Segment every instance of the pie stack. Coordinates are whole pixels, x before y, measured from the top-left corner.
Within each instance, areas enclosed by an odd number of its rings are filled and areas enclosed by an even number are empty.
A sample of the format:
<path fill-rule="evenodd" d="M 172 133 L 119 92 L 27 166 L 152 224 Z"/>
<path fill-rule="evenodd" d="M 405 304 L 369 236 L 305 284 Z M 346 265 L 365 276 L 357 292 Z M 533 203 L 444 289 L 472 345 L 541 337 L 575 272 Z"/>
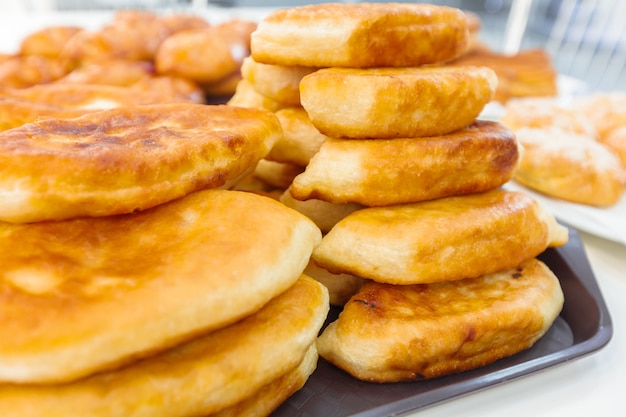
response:
<path fill-rule="evenodd" d="M 267 197 L 224 189 L 253 168 L 282 133 L 275 115 L 261 110 L 183 103 L 142 106 L 124 106 L 63 120 L 51 118 L 0 132 L 0 264 L 0 408 L 13 417 L 36 416 L 128 416 L 267 415 L 305 382 L 316 366 L 318 356 L 315 341 L 329 309 L 328 292 L 322 284 L 302 274 L 322 233 L 309 218 Z"/>
<path fill-rule="evenodd" d="M 359 379 L 382 382 L 433 378 L 478 367 L 531 347 L 548 329 L 562 309 L 563 295 L 556 276 L 535 257 L 549 247 L 567 243 L 567 230 L 528 195 L 499 189 L 511 178 L 519 160 L 518 140 L 503 124 L 477 119 L 485 104 L 492 99 L 498 81 L 493 71 L 485 67 L 444 65 L 464 52 L 468 41 L 467 18 L 460 10 L 439 6 L 407 4 L 328 4 L 278 10 L 260 22 L 251 39 L 251 57 L 243 64 L 243 83 L 230 105 L 259 106 L 276 111 L 285 133 L 265 159 L 275 164 L 276 171 L 293 166 L 291 182 L 281 175 L 286 188 L 279 200 L 312 218 L 325 233 L 321 243 L 314 250 L 307 272 L 327 285 L 331 292 L 331 303 L 344 307 L 338 319 L 323 331 L 317 344 L 321 356 Z"/>

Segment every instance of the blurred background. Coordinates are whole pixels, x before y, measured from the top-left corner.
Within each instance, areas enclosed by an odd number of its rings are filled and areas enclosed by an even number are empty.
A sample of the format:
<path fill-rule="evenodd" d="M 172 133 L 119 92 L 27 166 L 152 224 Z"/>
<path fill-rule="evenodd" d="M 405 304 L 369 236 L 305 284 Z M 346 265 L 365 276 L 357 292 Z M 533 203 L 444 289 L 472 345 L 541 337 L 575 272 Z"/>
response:
<path fill-rule="evenodd" d="M 421 3 L 430 3 L 456 7 L 476 13 L 482 21 L 480 38 L 495 51 L 512 54 L 527 48 L 544 48 L 552 58 L 555 67 L 559 74 L 574 80 L 582 80 L 587 90 L 596 91 L 626 90 L 626 2 L 619 0 L 433 0 Z M 248 0 L 78 0 L 0 0 L 0 14 L 21 13 L 38 14 L 55 12 L 102 11 L 124 8 L 135 8 L 155 10 L 193 10 L 205 12 L 218 9 L 223 10 L 230 8 L 273 8 L 318 3 L 323 1 Z M 11 23 L 1 21 L 4 26 Z"/>

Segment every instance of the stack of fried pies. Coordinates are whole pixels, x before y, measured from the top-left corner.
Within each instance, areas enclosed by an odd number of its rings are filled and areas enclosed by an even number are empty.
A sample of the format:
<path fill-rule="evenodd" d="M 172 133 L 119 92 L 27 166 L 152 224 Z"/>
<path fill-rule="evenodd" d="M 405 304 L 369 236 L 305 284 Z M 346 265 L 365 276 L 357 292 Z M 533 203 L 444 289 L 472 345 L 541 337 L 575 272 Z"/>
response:
<path fill-rule="evenodd" d="M 51 118 L 0 132 L 0 372 L 0 409 L 14 417 L 37 416 L 190 416 L 267 415 L 303 385 L 316 366 L 318 354 L 315 342 L 329 309 L 328 291 L 321 283 L 303 274 L 313 250 L 321 241 L 320 229 L 304 215 L 268 197 L 227 189 L 265 157 L 282 132 L 278 119 L 269 111 L 188 103 L 117 107 L 62 120 Z"/>
<path fill-rule="evenodd" d="M 529 195 L 500 189 L 514 176 L 521 153 L 515 134 L 499 123 L 478 118 L 485 105 L 494 98 L 498 79 L 493 70 L 480 66 L 447 65 L 467 51 L 469 41 L 468 16 L 458 9 L 422 4 L 314 4 L 275 11 L 260 22 L 251 39 L 251 57 L 244 62 L 242 83 L 230 104 L 264 108 L 277 113 L 285 133 L 264 159 L 285 166 L 295 166 L 291 183 L 283 191 L 280 201 L 313 219 L 325 234 L 306 270 L 331 290 L 331 302 L 343 308 L 337 320 L 326 327 L 316 343 L 321 356 L 357 378 L 378 383 L 433 378 L 483 366 L 532 346 L 547 331 L 562 309 L 563 295 L 557 277 L 536 257 L 549 247 L 566 244 L 569 232 Z"/>

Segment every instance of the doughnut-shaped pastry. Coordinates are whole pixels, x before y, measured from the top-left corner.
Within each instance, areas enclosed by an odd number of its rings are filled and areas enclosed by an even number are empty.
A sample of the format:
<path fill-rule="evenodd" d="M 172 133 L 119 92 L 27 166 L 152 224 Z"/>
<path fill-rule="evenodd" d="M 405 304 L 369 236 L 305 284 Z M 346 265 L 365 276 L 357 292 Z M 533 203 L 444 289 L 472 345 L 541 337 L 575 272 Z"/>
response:
<path fill-rule="evenodd" d="M 441 135 L 455 131 L 472 123 L 494 95 L 498 79 L 491 69 L 484 67 L 444 67 L 387 68 L 363 69 L 328 68 L 317 71 L 303 78 L 300 85 L 301 101 L 313 124 L 321 133 L 334 138 L 403 138 Z"/>
<path fill-rule="evenodd" d="M 0 198 L 3 203 L 0 209 L 0 220 L 12 222 L 28 222 L 86 216 L 105 216 L 143 210 L 205 188 L 227 187 L 249 171 L 264 157 L 282 132 L 275 114 L 262 110 L 195 104 L 165 104 L 149 106 L 125 107 L 92 113 L 73 119 L 50 119 L 23 125 L 0 133 Z"/>
<path fill-rule="evenodd" d="M 469 34 L 466 15 L 460 10 L 448 7 L 420 4 L 367 4 L 344 4 L 335 3 L 304 6 L 276 10 L 262 20 L 251 38 L 251 53 L 255 61 L 268 64 L 313 67 L 353 67 L 358 68 L 392 66 L 412 66 L 443 62 L 456 57 L 466 50 Z"/>
<path fill-rule="evenodd" d="M 332 272 L 352 274 L 380 282 L 403 285 L 456 280 L 475 277 L 515 267 L 525 261 L 538 255 L 550 246 L 560 246 L 568 241 L 567 229 L 557 223 L 553 216 L 527 193 L 497 190 L 412 204 L 370 208 L 355 211 L 336 224 L 313 253 L 313 261 Z"/>
<path fill-rule="evenodd" d="M 529 348 L 546 333 L 558 316 L 563 306 L 564 296 L 557 277 L 540 260 L 532 259 L 512 269 L 476 278 L 452 282 L 404 286 L 366 282 L 344 307 L 340 316 L 323 331 L 317 343 L 320 356 L 361 380 L 377 382 L 392 382 L 431 379 L 480 367 Z"/>
<path fill-rule="evenodd" d="M 303 173 L 296 177 L 290 188 L 292 196 L 298 200 L 319 199 L 338 204 L 353 202 L 368 206 L 381 206 L 415 202 L 451 196 L 487 191 L 500 186 L 511 178 L 518 162 L 519 152 L 517 140 L 511 131 L 497 122 L 477 121 L 472 125 L 448 135 L 435 137 L 368 140 L 346 140 L 329 138 L 321 145 L 320 150 L 311 160 Z"/>

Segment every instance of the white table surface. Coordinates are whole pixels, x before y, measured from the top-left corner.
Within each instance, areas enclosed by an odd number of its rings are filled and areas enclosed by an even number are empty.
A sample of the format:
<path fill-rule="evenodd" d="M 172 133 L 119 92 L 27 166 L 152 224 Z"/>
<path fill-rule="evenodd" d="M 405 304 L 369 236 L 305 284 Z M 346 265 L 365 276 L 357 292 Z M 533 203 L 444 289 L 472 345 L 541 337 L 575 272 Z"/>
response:
<path fill-rule="evenodd" d="M 626 417 L 626 398 L 622 397 L 626 380 L 626 246 L 581 231 L 580 235 L 585 247 L 590 262 L 612 318 L 614 335 L 608 345 L 591 355 L 544 370 L 538 373 L 431 407 L 410 415 L 422 417 L 478 416 L 483 417 L 495 416 L 500 417 L 563 417 L 580 416 L 603 417 Z M 30 13 L 8 12 L 0 10 L 0 52 L 13 53 L 20 38 L 34 30 L 53 24 L 77 24 L 87 28 L 97 28 L 111 17 L 111 12 Z M 240 10 L 235 12 L 219 10 L 211 11 L 211 18 L 217 20 L 235 15 L 242 17 L 257 18 L 267 11 L 257 10 Z"/>

